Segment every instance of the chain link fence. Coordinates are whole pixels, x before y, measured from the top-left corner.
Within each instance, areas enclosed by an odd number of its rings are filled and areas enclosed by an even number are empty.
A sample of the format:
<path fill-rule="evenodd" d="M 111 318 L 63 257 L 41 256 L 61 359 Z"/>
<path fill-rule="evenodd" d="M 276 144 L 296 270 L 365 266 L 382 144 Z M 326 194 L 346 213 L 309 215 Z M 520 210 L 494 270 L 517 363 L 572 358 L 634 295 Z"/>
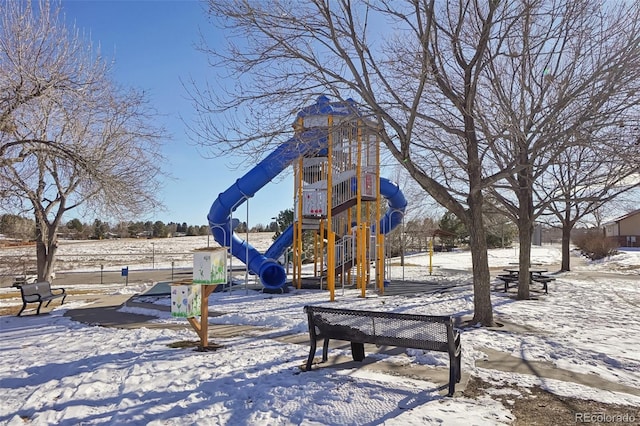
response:
<path fill-rule="evenodd" d="M 172 281 L 191 277 L 193 258 L 193 252 L 181 252 L 159 253 L 152 250 L 151 252 L 82 254 L 57 255 L 54 270 L 56 283 L 65 282 L 72 284 L 98 284 L 126 282 L 127 278 L 129 282 L 159 281 Z M 0 287 L 12 286 L 16 282 L 22 282 L 35 279 L 37 270 L 35 254 L 19 253 L 8 254 L 0 252 Z M 127 275 L 123 275 L 123 269 L 127 269 Z"/>

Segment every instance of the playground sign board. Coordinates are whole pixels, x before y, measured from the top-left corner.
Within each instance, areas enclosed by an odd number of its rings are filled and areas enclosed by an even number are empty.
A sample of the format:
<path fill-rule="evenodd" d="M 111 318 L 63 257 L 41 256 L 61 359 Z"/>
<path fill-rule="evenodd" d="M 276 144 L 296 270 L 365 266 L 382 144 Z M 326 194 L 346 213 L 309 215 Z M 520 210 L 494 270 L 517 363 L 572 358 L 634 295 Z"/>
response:
<path fill-rule="evenodd" d="M 201 314 L 201 286 L 189 284 L 171 284 L 171 313 L 172 317 L 192 318 Z"/>
<path fill-rule="evenodd" d="M 219 249 L 210 249 L 206 251 L 196 251 L 194 254 L 193 279 L 192 280 L 193 284 L 202 284 L 206 285 L 215 284 L 225 284 L 227 280 L 226 267 L 226 255 L 227 251 L 224 247 Z"/>

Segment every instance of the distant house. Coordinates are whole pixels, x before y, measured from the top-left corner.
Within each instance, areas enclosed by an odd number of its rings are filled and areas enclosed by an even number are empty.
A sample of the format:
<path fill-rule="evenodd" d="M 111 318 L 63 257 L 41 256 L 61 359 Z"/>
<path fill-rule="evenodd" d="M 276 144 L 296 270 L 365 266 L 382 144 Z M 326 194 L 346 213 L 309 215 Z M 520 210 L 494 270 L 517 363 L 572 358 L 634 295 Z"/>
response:
<path fill-rule="evenodd" d="M 604 232 L 606 237 L 614 240 L 622 247 L 640 247 L 640 209 L 638 209 L 629 213 L 610 222 L 604 224 Z"/>

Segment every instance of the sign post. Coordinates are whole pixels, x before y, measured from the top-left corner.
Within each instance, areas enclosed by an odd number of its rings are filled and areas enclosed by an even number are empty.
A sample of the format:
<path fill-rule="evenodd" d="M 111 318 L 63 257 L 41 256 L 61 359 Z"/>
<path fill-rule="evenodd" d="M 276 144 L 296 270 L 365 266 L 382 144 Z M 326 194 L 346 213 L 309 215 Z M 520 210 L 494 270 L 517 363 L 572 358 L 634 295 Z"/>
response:
<path fill-rule="evenodd" d="M 224 248 L 216 249 L 209 248 L 205 251 L 195 251 L 194 256 L 193 279 L 172 283 L 172 317 L 185 317 L 200 338 L 200 350 L 206 350 L 217 349 L 218 345 L 210 346 L 208 340 L 208 298 L 218 285 L 226 283 L 227 279 L 226 256 L 227 252 Z"/>
<path fill-rule="evenodd" d="M 126 268 L 122 268 L 121 272 L 121 276 L 125 277 L 125 286 L 128 286 L 128 267 L 124 267 Z"/>

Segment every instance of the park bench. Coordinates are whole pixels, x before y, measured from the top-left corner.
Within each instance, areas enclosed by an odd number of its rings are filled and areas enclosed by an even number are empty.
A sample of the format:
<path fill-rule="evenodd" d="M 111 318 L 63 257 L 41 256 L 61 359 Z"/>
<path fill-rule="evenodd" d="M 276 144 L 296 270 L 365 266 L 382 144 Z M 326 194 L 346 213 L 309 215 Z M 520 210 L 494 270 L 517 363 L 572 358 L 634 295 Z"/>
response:
<path fill-rule="evenodd" d="M 461 380 L 461 352 L 460 333 L 454 328 L 452 316 L 435 316 L 330 308 L 307 305 L 304 309 L 308 316 L 308 321 L 311 347 L 305 370 L 310 372 L 315 355 L 317 340 L 324 340 L 323 347 L 322 361 L 327 362 L 329 339 L 350 341 L 352 356 L 355 361 L 362 361 L 365 356 L 364 343 L 382 346 L 391 346 L 445 352 L 449 354 L 449 383 L 448 396 L 453 396 L 456 384 Z"/>
<path fill-rule="evenodd" d="M 497 280 L 498 279 L 504 282 L 504 292 L 507 292 L 510 285 L 510 284 L 518 282 L 519 278 L 517 274 L 501 274 L 497 276 Z"/>
<path fill-rule="evenodd" d="M 534 276 L 531 280 L 535 282 L 541 283 L 543 286 L 543 290 L 545 294 L 548 294 L 548 283 L 549 283 L 555 280 L 555 278 L 539 274 L 541 275 Z"/>
<path fill-rule="evenodd" d="M 56 288 L 52 289 L 49 282 L 45 281 L 43 282 L 29 283 L 21 285 L 20 287 L 23 304 L 22 308 L 16 316 L 20 316 L 25 309 L 28 303 L 38 303 L 38 306 L 36 314 L 39 315 L 42 303 L 46 301 L 47 303 L 45 307 L 49 305 L 51 301 L 62 296 L 61 306 L 63 304 L 66 297 L 66 293 L 64 288 Z M 52 292 L 56 290 L 56 294 Z"/>

